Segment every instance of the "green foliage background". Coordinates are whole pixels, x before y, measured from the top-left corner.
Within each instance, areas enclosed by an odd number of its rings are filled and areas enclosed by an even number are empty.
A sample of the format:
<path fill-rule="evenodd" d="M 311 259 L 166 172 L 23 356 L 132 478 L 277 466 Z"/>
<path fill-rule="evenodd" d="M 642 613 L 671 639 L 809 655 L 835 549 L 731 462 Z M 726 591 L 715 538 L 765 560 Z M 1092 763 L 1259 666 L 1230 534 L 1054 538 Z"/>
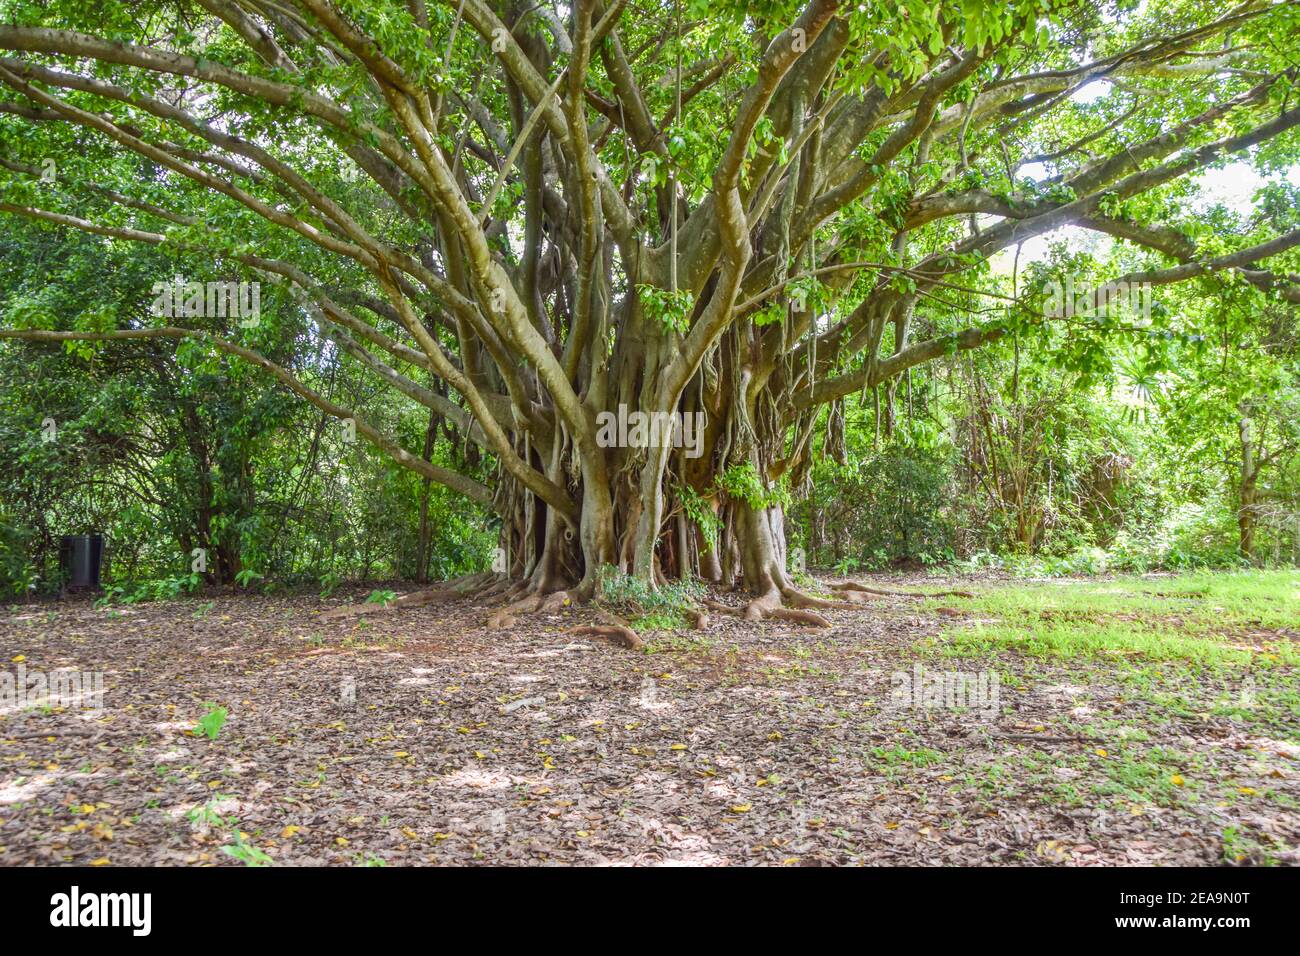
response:
<path fill-rule="evenodd" d="M 13 596 L 58 588 L 58 537 L 95 531 L 108 537 L 105 583 L 163 580 L 189 582 L 194 547 L 209 548 L 207 582 L 275 587 L 310 582 L 327 588 L 347 579 L 415 577 L 417 569 L 419 510 L 425 489 L 419 477 L 369 453 L 363 442 L 348 442 L 343 426 L 298 401 L 258 370 L 190 343 L 148 342 L 64 349 L 11 342 L 0 348 L 0 593 Z M 180 274 L 204 281 L 223 278 L 202 263 L 171 260 L 153 251 L 38 225 L 9 222 L 0 242 L 0 321 L 19 325 L 37 320 L 71 328 L 102 316 L 139 316 L 150 306 L 152 284 Z M 343 397 L 419 450 L 429 417 L 413 403 L 398 405 L 366 383 L 329 348 L 310 347 L 295 333 L 285 304 L 263 290 L 261 323 L 255 332 L 267 340 L 269 353 L 325 393 Z M 451 577 L 482 566 L 495 539 L 485 512 L 435 484 L 428 489 L 430 577 Z M 441 434 L 431 450 L 435 460 L 448 461 L 458 453 Z M 46 421 L 54 422 L 54 441 L 47 440 Z"/>

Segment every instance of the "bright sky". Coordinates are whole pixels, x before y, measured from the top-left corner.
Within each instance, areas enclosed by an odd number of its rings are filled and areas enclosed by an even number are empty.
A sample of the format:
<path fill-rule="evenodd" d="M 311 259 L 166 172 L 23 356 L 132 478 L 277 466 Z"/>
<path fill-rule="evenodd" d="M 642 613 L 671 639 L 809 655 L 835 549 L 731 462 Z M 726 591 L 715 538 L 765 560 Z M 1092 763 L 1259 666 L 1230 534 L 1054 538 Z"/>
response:
<path fill-rule="evenodd" d="M 1268 182 L 1283 179 L 1300 188 L 1300 166 L 1292 167 L 1284 176 L 1267 178 L 1260 176 L 1247 162 L 1237 162 L 1219 169 L 1211 169 L 1198 176 L 1199 196 L 1191 202 L 1193 211 L 1203 212 L 1220 203 L 1239 215 L 1245 216 L 1251 211 L 1254 193 Z M 1046 258 L 1051 244 L 1064 241 L 1072 248 L 1103 255 L 1112 240 L 1108 236 L 1073 226 L 1065 226 L 1026 241 L 1020 253 L 1020 265 Z M 1010 274 L 1015 254 L 1014 246 L 997 254 L 991 262 L 994 273 Z M 1034 179 L 1045 179 L 1046 172 L 1039 163 L 1021 168 L 1020 173 Z"/>
<path fill-rule="evenodd" d="M 1191 204 L 1194 211 L 1203 212 L 1220 203 L 1240 215 L 1247 215 L 1251 209 L 1253 194 L 1270 180 L 1260 176 L 1247 162 L 1237 162 L 1219 169 L 1209 170 L 1197 177 L 1201 195 Z M 1026 241 L 1020 251 L 1020 265 L 1046 258 L 1051 244 L 1064 241 L 1072 248 L 1103 254 L 1112 242 L 1110 237 L 1074 226 L 1066 226 Z M 1070 99 L 1080 103 L 1091 103 L 1107 95 L 1112 87 L 1104 80 L 1097 80 L 1082 86 Z M 996 254 L 991 263 L 994 273 L 1011 274 L 1016 251 L 1013 247 Z M 1018 174 L 1037 180 L 1045 179 L 1050 173 L 1042 163 L 1022 166 Z M 1283 178 L 1300 188 L 1300 166 L 1294 166 Z"/>

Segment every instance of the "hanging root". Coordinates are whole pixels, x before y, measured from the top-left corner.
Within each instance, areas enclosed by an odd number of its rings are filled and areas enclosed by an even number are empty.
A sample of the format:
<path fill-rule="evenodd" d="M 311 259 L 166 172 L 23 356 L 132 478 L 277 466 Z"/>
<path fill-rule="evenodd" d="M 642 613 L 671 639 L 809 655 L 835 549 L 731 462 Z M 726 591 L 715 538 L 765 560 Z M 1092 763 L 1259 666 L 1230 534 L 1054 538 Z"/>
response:
<path fill-rule="evenodd" d="M 913 591 L 897 591 L 875 588 L 851 581 L 847 581 L 830 585 L 832 590 L 846 592 L 846 597 L 850 594 L 870 595 L 874 598 L 880 596 L 921 598 L 954 597 L 973 599 L 975 594 L 966 591 L 952 590 L 928 593 Z"/>

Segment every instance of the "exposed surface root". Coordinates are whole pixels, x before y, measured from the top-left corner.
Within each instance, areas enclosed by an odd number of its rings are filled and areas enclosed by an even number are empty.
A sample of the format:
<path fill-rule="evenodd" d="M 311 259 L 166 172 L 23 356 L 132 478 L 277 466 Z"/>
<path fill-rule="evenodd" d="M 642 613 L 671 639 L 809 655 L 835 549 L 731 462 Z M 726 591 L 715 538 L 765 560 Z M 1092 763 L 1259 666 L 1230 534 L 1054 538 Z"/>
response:
<path fill-rule="evenodd" d="M 706 599 L 703 603 L 711 610 L 717 613 L 722 614 L 739 617 L 743 617 L 743 609 L 736 608 L 711 600 Z"/>
<path fill-rule="evenodd" d="M 508 629 L 514 627 L 517 623 L 517 618 L 512 611 L 513 605 L 496 610 L 488 615 L 485 623 L 488 628 L 495 630 Z"/>
<path fill-rule="evenodd" d="M 501 580 L 499 575 L 490 570 L 449 580 L 424 590 L 404 595 L 384 604 L 366 603 L 347 605 L 329 610 L 318 616 L 320 621 L 338 620 L 371 615 L 409 608 L 443 603 L 471 597 L 480 597 L 493 592 L 500 586 L 511 582 Z"/>
<path fill-rule="evenodd" d="M 857 610 L 855 604 L 849 600 L 842 600 L 838 601 L 819 598 L 809 595 L 793 587 L 787 586 L 781 589 L 781 594 L 786 603 L 796 608 L 839 609 Z"/>
<path fill-rule="evenodd" d="M 782 620 L 812 626 L 828 628 L 832 627 L 831 623 L 820 615 L 812 611 L 783 607 L 780 592 L 772 591 L 751 601 L 742 608 L 735 608 L 713 601 L 705 601 L 706 607 L 716 612 L 752 621 L 761 620 Z"/>
<path fill-rule="evenodd" d="M 741 612 L 741 616 L 747 621 L 758 621 L 767 618 L 771 610 L 780 606 L 781 598 L 779 591 L 773 588 L 762 595 L 750 601 Z"/>
<path fill-rule="evenodd" d="M 476 595 L 480 600 L 497 598 L 508 592 L 513 593 L 518 583 L 507 577 L 503 576 L 486 587 Z"/>
<path fill-rule="evenodd" d="M 875 588 L 851 581 L 846 581 L 829 585 L 832 590 L 866 595 L 923 598 L 948 597 L 973 598 L 975 594 L 965 591 L 953 590 L 936 592 L 898 591 Z"/>
<path fill-rule="evenodd" d="M 812 611 L 781 607 L 777 607 L 769 611 L 766 616 L 769 619 L 780 620 L 827 628 L 833 627 L 827 619 Z"/>
<path fill-rule="evenodd" d="M 583 636 L 591 636 L 603 639 L 622 647 L 632 650 L 641 650 L 645 647 L 637 634 L 630 627 L 616 624 L 606 624 L 602 625 L 582 625 L 567 629 L 562 633 Z"/>
<path fill-rule="evenodd" d="M 386 604 L 372 603 L 348 605 L 330 610 L 321 614 L 317 620 L 324 621 L 339 620 L 384 613 L 405 608 L 416 607 L 456 600 L 467 596 L 464 592 L 455 588 L 436 587 L 430 589 L 401 596 Z"/>
<path fill-rule="evenodd" d="M 545 594 L 533 593 L 512 602 L 488 615 L 486 625 L 492 629 L 505 629 L 516 625 L 519 614 L 552 613 L 577 601 L 574 591 L 558 590 Z"/>
<path fill-rule="evenodd" d="M 583 603 L 589 588 L 579 587 L 541 592 L 535 584 L 487 572 L 447 582 L 441 585 L 399 597 L 387 604 L 358 604 L 335 608 L 320 615 L 320 621 L 334 621 L 447 602 L 471 597 L 477 600 L 488 598 L 504 599 L 505 604 L 487 615 L 486 626 L 497 631 L 517 626 L 522 615 L 551 614 L 574 603 Z M 817 598 L 781 580 L 739 609 L 709 600 L 702 602 L 707 610 L 752 621 L 775 620 L 830 629 L 833 625 L 817 610 L 858 610 L 862 604 L 888 596 L 921 598 L 946 596 L 973 597 L 969 592 L 952 591 L 929 593 L 881 590 L 851 581 L 830 585 L 840 599 Z M 634 630 L 626 622 L 605 614 L 606 623 L 568 632 L 600 637 L 624 647 L 638 649 L 644 646 Z M 698 631 L 709 629 L 710 614 L 702 608 L 689 608 L 684 612 L 691 628 Z"/>

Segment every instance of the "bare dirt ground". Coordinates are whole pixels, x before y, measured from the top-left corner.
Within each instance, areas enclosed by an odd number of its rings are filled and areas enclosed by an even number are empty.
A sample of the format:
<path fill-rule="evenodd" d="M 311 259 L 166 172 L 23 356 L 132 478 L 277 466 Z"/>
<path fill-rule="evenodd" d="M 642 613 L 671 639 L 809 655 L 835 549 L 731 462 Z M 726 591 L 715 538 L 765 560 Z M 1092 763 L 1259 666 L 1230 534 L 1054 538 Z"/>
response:
<path fill-rule="evenodd" d="M 1300 716 L 1243 721 L 1231 703 L 1242 690 L 1232 679 L 1159 668 L 1125 674 L 1105 664 L 997 654 L 980 658 L 944 657 L 942 635 L 970 615 L 891 597 L 858 611 L 830 611 L 831 631 L 716 617 L 704 633 L 651 634 L 651 653 L 636 653 L 562 632 L 592 616 L 580 608 L 522 619 L 511 631 L 485 630 L 486 607 L 465 602 L 329 623 L 314 619 L 322 610 L 365 597 L 364 591 L 323 598 L 226 596 L 96 610 L 87 599 L 0 609 L 0 665 L 49 672 L 68 667 L 106 672 L 103 711 L 13 706 L 0 716 L 0 860 L 2 864 L 320 865 L 491 864 L 1011 864 L 1044 865 L 1296 863 L 1300 831 Z M 924 669 L 998 674 L 996 712 L 902 705 L 894 692 Z M 215 740 L 192 731 L 213 703 L 230 712 Z"/>

